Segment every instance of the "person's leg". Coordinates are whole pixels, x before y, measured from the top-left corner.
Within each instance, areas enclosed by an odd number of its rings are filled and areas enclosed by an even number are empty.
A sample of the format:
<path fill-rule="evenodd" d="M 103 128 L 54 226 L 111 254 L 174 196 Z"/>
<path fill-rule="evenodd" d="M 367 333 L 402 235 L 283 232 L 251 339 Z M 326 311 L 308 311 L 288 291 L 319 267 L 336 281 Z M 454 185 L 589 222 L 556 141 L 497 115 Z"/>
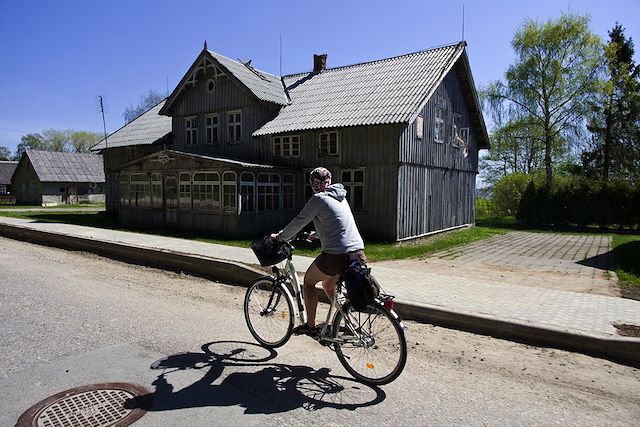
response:
<path fill-rule="evenodd" d="M 325 293 L 328 297 L 330 299 L 332 298 L 335 291 L 340 274 L 336 274 L 336 275 L 330 277 L 322 282 L 323 290 L 324 288 Z"/>
<path fill-rule="evenodd" d="M 318 299 L 315 288 L 315 285 L 319 282 L 323 282 L 323 288 L 325 280 L 331 279 L 331 277 L 321 272 L 314 261 L 305 274 L 304 279 L 303 297 L 304 297 L 305 306 L 307 313 L 307 324 L 311 327 L 315 327 L 315 322 Z"/>

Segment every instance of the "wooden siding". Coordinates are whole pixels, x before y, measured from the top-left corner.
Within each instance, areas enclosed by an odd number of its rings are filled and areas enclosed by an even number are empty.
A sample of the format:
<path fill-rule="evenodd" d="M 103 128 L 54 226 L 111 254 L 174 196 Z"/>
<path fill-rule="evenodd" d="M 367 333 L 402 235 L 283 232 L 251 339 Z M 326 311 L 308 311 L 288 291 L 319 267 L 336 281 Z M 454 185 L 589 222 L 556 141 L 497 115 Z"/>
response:
<path fill-rule="evenodd" d="M 401 125 L 379 125 L 377 126 L 364 126 L 301 132 L 291 134 L 300 136 L 300 156 L 296 158 L 274 157 L 272 136 L 263 136 L 256 138 L 261 162 L 300 169 L 308 171 L 318 166 L 324 166 L 332 172 L 335 182 L 340 182 L 342 170 L 363 169 L 365 173 L 364 198 L 364 209 L 354 212 L 354 216 L 361 232 L 365 235 L 388 239 L 395 239 L 396 229 L 396 200 L 398 164 L 397 159 L 399 137 L 402 130 Z M 333 130 L 338 131 L 338 156 L 320 156 L 318 150 L 320 133 Z M 304 186 L 296 190 L 304 201 Z"/>
<path fill-rule="evenodd" d="M 400 136 L 397 211 L 397 239 L 404 239 L 424 235 L 431 232 L 461 225 L 474 223 L 475 183 L 478 164 L 478 152 L 476 140 L 473 130 L 469 131 L 468 150 L 466 157 L 464 148 L 452 145 L 454 114 L 460 114 L 460 127 L 472 127 L 466 100 L 456 73 L 453 69 L 445 78 L 421 111 L 424 125 L 422 139 L 417 139 L 416 122 L 407 125 Z M 434 142 L 435 116 L 437 108 L 445 108 L 444 136 L 444 143 Z"/>
<path fill-rule="evenodd" d="M 208 69 L 206 73 L 200 72 L 195 86 L 188 85 L 177 100 L 173 109 L 172 122 L 172 128 L 174 136 L 174 149 L 185 152 L 212 156 L 255 161 L 260 157 L 254 144 L 252 133 L 277 115 L 280 106 L 266 102 L 260 101 L 239 86 L 231 79 L 225 76 L 214 78 L 212 69 Z M 241 111 L 242 117 L 242 139 L 240 143 L 228 143 L 227 112 L 232 111 Z M 218 145 L 206 144 L 206 129 L 205 116 L 209 114 L 218 114 Z M 197 116 L 198 141 L 196 145 L 186 145 L 185 117 Z M 209 79 L 215 79 L 215 90 L 210 93 L 206 90 L 206 84 Z"/>

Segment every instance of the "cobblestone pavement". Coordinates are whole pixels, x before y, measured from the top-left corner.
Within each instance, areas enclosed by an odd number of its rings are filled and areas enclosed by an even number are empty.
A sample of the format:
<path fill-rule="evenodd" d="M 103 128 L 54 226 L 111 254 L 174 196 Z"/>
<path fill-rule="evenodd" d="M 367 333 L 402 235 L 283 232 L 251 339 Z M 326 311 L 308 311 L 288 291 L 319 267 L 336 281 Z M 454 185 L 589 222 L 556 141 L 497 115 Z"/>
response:
<path fill-rule="evenodd" d="M 580 235 L 549 233 L 537 233 L 516 231 L 448 250 L 426 258 L 384 262 L 378 264 L 385 267 L 439 274 L 477 280 L 485 283 L 506 284 L 615 296 L 619 296 L 611 249 L 611 240 L 609 236 L 584 234 Z"/>

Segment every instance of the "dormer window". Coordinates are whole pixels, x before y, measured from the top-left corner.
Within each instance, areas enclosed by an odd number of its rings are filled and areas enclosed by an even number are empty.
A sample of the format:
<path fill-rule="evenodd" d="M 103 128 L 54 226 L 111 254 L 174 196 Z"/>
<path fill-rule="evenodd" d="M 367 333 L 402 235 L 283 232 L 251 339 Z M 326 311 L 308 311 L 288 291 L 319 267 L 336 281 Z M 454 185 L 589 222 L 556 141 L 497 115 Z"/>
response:
<path fill-rule="evenodd" d="M 338 156 L 338 135 L 337 131 L 332 131 L 330 132 L 326 132 L 320 133 L 319 138 L 319 156 Z"/>
<path fill-rule="evenodd" d="M 185 118 L 185 133 L 186 133 L 185 137 L 186 145 L 188 146 L 192 146 L 197 144 L 197 130 L 196 117 L 194 116 Z"/>

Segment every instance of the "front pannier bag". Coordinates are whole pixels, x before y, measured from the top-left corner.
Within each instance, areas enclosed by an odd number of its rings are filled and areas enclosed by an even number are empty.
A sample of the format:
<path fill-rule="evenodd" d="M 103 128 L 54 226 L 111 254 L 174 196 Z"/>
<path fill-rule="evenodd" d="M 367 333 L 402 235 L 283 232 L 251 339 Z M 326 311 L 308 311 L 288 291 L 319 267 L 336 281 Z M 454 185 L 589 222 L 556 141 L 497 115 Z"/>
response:
<path fill-rule="evenodd" d="M 366 309 L 367 305 L 371 305 L 375 303 L 375 299 L 380 295 L 380 289 L 379 285 L 371 275 L 371 269 L 357 261 L 353 261 L 347 269 L 342 274 L 342 280 L 344 281 L 347 293 L 347 297 L 351 303 L 353 308 L 358 311 L 362 311 Z"/>

